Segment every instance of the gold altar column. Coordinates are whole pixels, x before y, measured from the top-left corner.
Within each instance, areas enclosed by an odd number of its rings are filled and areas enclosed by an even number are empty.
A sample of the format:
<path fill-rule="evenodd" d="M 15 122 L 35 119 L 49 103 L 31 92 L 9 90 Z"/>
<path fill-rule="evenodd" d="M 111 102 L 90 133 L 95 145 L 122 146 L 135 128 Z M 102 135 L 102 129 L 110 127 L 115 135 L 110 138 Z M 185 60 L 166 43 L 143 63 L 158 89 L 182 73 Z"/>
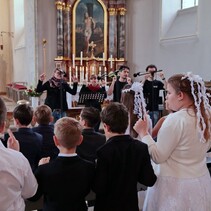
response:
<path fill-rule="evenodd" d="M 125 57 L 126 45 L 126 28 L 125 23 L 126 25 L 126 19 L 125 15 L 126 13 L 126 9 L 123 7 L 119 8 L 118 7 L 118 11 L 117 26 L 118 35 L 117 38 L 117 59 L 123 59 L 123 61 Z"/>
<path fill-rule="evenodd" d="M 117 56 L 117 12 L 116 8 L 112 7 L 111 6 L 108 10 L 109 14 L 109 48 L 108 46 L 109 52 L 108 51 L 109 56 L 107 57 L 114 59 L 114 61 Z"/>
<path fill-rule="evenodd" d="M 71 19 L 71 6 L 69 1 L 67 1 L 65 6 L 64 13 L 64 24 L 63 22 L 64 26 L 64 58 L 66 59 L 70 59 L 71 57 L 71 53 L 70 49 L 71 43 L 71 21 L 70 23 Z"/>
<path fill-rule="evenodd" d="M 56 4 L 57 14 L 57 57 L 62 57 L 64 56 L 64 52 L 63 48 L 64 50 L 63 42 L 64 38 L 63 31 L 63 11 L 65 4 L 63 1 L 56 1 L 55 4 Z"/>

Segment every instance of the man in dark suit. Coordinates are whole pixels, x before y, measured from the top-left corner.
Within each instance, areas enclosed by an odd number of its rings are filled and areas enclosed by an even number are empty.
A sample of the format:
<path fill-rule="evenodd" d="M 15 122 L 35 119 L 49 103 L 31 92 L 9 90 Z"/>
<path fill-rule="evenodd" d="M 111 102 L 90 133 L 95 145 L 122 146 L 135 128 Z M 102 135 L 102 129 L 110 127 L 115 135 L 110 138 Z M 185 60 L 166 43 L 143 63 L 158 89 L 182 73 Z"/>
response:
<path fill-rule="evenodd" d="M 53 120 L 52 111 L 50 107 L 46 105 L 41 105 L 37 107 L 34 112 L 34 121 L 38 123 L 38 126 L 32 128 L 33 131 L 38 133 L 42 135 L 43 137 L 43 141 L 41 153 L 41 157 L 50 157 L 51 160 L 55 159 L 57 156 L 59 152 L 58 148 L 55 146 L 53 138 L 54 134 L 54 125 L 49 123 L 53 122 Z"/>
<path fill-rule="evenodd" d="M 92 162 L 95 162 L 96 156 L 96 152 L 98 148 L 104 144 L 105 144 L 106 140 L 106 138 L 104 134 L 100 133 L 95 131 L 94 127 L 100 122 L 100 114 L 99 110 L 93 107 L 86 107 L 81 111 L 80 118 L 80 123 L 83 127 L 82 136 L 83 134 L 83 142 L 78 146 L 76 151 L 79 156 L 84 159 L 88 160 Z"/>
<path fill-rule="evenodd" d="M 56 159 L 49 163 L 46 163 L 49 159 L 44 158 L 40 161 L 40 165 L 35 173 L 38 183 L 38 190 L 34 197 L 29 200 L 35 200 L 39 199 L 44 194 L 44 200 L 43 211 L 51 210 L 54 211 L 87 211 L 87 206 L 85 200 L 86 195 L 90 192 L 91 185 L 93 181 L 95 168 L 91 162 L 81 159 L 75 152 L 77 146 L 82 143 L 83 137 L 81 133 L 82 127 L 78 121 L 72 118 L 68 117 L 63 117 L 56 122 L 54 130 L 55 135 L 54 138 L 55 145 L 59 148 L 60 153 Z"/>
<path fill-rule="evenodd" d="M 33 111 L 31 106 L 25 104 L 21 104 L 16 107 L 13 112 L 14 121 L 15 125 L 18 129 L 18 131 L 14 132 L 14 134 L 15 138 L 19 141 L 20 147 L 20 151 L 28 160 L 30 164 L 33 171 L 37 168 L 39 160 L 41 159 L 41 155 L 42 139 L 43 141 L 42 135 L 39 134 L 32 131 L 32 129 L 28 127 L 32 120 L 33 116 Z M 6 133 L 4 137 L 4 144 L 7 145 L 7 141 L 9 137 L 10 136 Z"/>
<path fill-rule="evenodd" d="M 123 104 L 117 103 L 110 103 L 101 113 L 101 119 L 103 123 L 105 133 L 107 140 L 106 144 L 101 147 L 97 152 L 97 157 L 96 176 L 93 189 L 96 194 L 95 211 L 115 211 L 119 210 L 124 211 L 138 211 L 137 184 L 138 182 L 146 186 L 153 186 L 157 178 L 153 170 L 151 163 L 147 145 L 135 139 L 128 135 L 124 135 L 128 125 L 128 113 L 126 108 Z"/>

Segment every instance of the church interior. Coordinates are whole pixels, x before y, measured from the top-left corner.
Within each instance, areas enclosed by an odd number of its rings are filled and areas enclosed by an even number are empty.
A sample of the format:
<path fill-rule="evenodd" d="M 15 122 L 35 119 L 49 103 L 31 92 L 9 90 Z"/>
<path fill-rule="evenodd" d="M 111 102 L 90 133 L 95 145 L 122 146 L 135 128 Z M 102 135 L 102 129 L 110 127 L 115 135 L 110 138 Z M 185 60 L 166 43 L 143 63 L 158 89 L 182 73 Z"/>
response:
<path fill-rule="evenodd" d="M 0 0 L 0 14 L 1 18 L 0 27 L 0 70 L 1 74 L 0 93 L 7 105 L 8 117 L 7 127 L 12 127 L 12 112 L 15 106 L 23 101 L 28 102 L 32 105 L 32 98 L 26 94 L 26 90 L 33 89 L 37 86 L 40 75 L 44 73 L 47 79 L 53 75 L 53 71 L 57 68 L 65 72 L 67 82 L 73 86 L 72 76 L 78 78 L 79 84 L 77 94 L 85 81 L 92 75 L 97 75 L 104 78 L 108 89 L 112 80 L 112 74 L 116 74 L 121 65 L 126 65 L 131 68 L 129 75 L 133 81 L 142 81 L 148 65 L 155 64 L 164 74 L 167 80 L 172 74 L 189 72 L 200 75 L 206 83 L 207 89 L 211 91 L 211 76 L 209 68 L 211 64 L 211 28 L 209 22 L 211 18 L 211 0 L 190 1 L 176 0 L 172 1 L 166 0 L 29 0 Z M 78 94 L 74 96 L 68 95 L 68 116 L 78 117 L 82 107 L 77 106 Z M 161 116 L 166 114 L 164 103 L 165 97 L 161 92 Z M 44 93 L 36 104 L 43 104 L 45 97 Z M 29 204 L 28 211 L 39 205 Z M 191 4 L 184 5 L 186 1 Z"/>

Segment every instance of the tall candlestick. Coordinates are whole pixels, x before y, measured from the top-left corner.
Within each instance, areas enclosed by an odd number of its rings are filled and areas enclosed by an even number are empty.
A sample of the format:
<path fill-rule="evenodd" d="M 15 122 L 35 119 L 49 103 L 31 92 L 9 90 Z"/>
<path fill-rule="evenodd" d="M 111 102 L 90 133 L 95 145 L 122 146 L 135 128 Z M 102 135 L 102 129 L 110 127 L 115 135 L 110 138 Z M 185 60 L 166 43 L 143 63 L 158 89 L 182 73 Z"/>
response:
<path fill-rule="evenodd" d="M 71 66 L 69 68 L 69 83 L 71 83 L 71 79 L 72 75 Z"/>
<path fill-rule="evenodd" d="M 82 67 L 83 61 L 83 52 L 81 50 L 80 55 L 80 64 Z"/>
<path fill-rule="evenodd" d="M 103 51 L 103 66 L 105 66 L 105 53 Z"/>
<path fill-rule="evenodd" d="M 75 54 L 72 54 L 72 65 L 74 69 L 75 67 Z"/>
<path fill-rule="evenodd" d="M 110 60 L 110 68 L 114 67 L 113 66 L 113 57 L 111 53 Z"/>

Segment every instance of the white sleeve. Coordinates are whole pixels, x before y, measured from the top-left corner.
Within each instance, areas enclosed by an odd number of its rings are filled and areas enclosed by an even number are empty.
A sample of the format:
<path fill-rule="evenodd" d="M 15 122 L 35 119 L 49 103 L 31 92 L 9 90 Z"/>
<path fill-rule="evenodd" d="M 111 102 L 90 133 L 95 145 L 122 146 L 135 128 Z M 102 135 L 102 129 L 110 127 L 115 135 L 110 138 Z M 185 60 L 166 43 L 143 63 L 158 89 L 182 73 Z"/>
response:
<path fill-rule="evenodd" d="M 31 167 L 27 159 L 25 163 L 24 175 L 22 191 L 22 197 L 25 199 L 31 197 L 36 193 L 38 186 L 37 181 L 31 169 Z"/>
<path fill-rule="evenodd" d="M 157 138 L 157 142 L 154 141 L 150 135 L 148 135 L 142 138 L 142 142 L 146 143 L 148 145 L 149 151 L 150 154 L 153 161 L 158 164 L 166 161 L 172 153 L 178 144 L 178 143 L 180 140 L 182 129 L 178 129 L 181 128 L 179 123 L 174 122 L 174 119 L 168 118 L 164 121 L 164 122 L 159 132 L 159 136 Z"/>

